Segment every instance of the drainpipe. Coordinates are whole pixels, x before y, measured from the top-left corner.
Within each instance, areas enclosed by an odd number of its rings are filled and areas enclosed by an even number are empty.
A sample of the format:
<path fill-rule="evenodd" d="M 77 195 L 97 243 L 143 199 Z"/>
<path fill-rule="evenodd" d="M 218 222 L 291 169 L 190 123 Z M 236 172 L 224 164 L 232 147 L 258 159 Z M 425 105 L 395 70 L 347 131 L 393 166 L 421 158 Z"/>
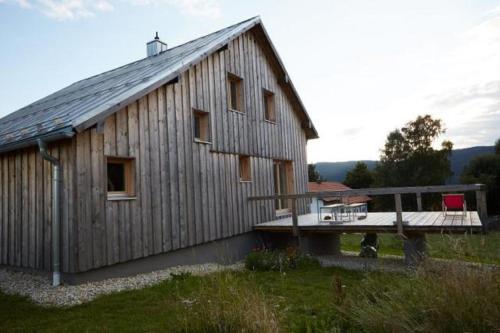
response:
<path fill-rule="evenodd" d="M 52 253 L 53 271 L 52 284 L 54 287 L 59 286 L 61 281 L 60 266 L 60 197 L 61 171 L 60 161 L 54 157 L 48 154 L 46 144 L 42 139 L 37 139 L 39 150 L 42 157 L 53 165 L 53 189 L 52 212 L 53 216 L 52 223 Z"/>

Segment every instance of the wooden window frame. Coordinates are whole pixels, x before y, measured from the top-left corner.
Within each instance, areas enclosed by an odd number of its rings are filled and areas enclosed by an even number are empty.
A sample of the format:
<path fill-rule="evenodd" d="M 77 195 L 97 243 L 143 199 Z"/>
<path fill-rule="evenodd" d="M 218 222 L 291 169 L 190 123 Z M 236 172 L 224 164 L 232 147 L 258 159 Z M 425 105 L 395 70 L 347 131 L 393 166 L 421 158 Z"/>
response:
<path fill-rule="evenodd" d="M 271 123 L 276 124 L 276 112 L 275 93 L 267 89 L 263 88 L 263 100 L 264 118 L 266 121 Z"/>
<path fill-rule="evenodd" d="M 211 142 L 211 129 L 210 116 L 209 112 L 202 110 L 194 108 L 192 108 L 193 118 L 193 124 L 192 122 L 193 130 L 193 138 L 194 142 L 210 144 Z M 196 116 L 201 117 L 205 124 L 200 124 L 200 137 L 196 137 L 195 132 L 196 132 L 195 125 L 195 118 Z"/>
<path fill-rule="evenodd" d="M 243 78 L 240 77 L 232 73 L 228 72 L 227 75 L 227 102 L 228 110 L 239 113 L 245 114 L 244 95 Z M 234 104 L 236 104 L 235 109 L 233 106 L 233 102 L 231 84 L 236 83 L 236 100 Z"/>
<path fill-rule="evenodd" d="M 105 167 L 106 191 L 108 200 L 120 200 L 135 199 L 135 158 L 128 156 L 106 156 L 105 159 L 106 164 Z M 108 169 L 107 167 L 108 163 L 115 163 L 124 165 L 124 181 L 125 191 L 109 191 L 107 183 L 108 177 Z"/>
<path fill-rule="evenodd" d="M 239 168 L 240 182 L 252 182 L 252 172 L 251 161 L 251 157 L 247 155 L 240 155 L 239 158 Z"/>
<path fill-rule="evenodd" d="M 278 183 L 278 192 L 274 194 L 280 195 L 291 194 L 295 192 L 294 172 L 293 161 L 285 160 L 273 160 L 273 172 L 274 184 L 273 184 L 275 192 L 277 183 Z M 283 199 L 275 199 L 275 208 L 277 216 L 285 214 L 289 214 L 291 211 L 291 200 Z M 280 165 L 283 166 L 286 179 L 285 189 L 286 193 L 281 193 L 280 178 L 281 177 L 280 172 L 276 173 L 276 167 Z"/>

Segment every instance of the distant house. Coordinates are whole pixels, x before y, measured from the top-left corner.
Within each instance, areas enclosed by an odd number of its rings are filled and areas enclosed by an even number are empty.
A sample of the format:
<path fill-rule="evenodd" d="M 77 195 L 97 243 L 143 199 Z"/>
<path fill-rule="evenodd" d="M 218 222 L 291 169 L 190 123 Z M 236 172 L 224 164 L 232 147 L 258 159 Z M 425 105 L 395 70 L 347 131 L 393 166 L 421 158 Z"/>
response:
<path fill-rule="evenodd" d="M 338 197 L 331 197 L 319 198 L 313 197 L 310 205 L 311 213 L 317 213 L 318 207 L 335 203 L 343 203 L 347 204 L 358 203 L 366 203 L 372 199 L 368 196 L 354 196 L 348 197 L 342 199 Z M 342 191 L 351 189 L 351 188 L 341 183 L 337 182 L 308 182 L 308 191 L 311 192 L 338 191 Z"/>
<path fill-rule="evenodd" d="M 307 192 L 306 142 L 317 137 L 317 133 L 260 19 L 256 17 L 178 46 L 170 48 L 157 37 L 147 44 L 147 57 L 75 83 L 0 119 L 0 265 L 45 271 L 55 271 L 59 260 L 63 279 L 72 280 L 127 274 L 172 265 L 217 260 L 230 254 L 237 257 L 252 247 L 252 226 L 288 213 L 288 200 L 248 201 L 248 196 L 299 193 Z M 45 143 L 48 147 L 44 157 L 61 166 L 60 206 L 53 209 L 53 165 L 42 158 L 37 143 L 42 150 Z M 306 203 L 299 203 L 298 214 L 305 214 L 309 208 Z"/>

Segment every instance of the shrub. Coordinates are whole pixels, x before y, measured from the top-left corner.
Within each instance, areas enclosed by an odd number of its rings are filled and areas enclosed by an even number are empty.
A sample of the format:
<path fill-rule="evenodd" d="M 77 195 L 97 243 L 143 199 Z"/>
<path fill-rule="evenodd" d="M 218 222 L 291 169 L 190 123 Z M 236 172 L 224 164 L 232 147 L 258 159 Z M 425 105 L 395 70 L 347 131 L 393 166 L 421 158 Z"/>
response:
<path fill-rule="evenodd" d="M 260 271 L 277 271 L 284 272 L 293 269 L 310 267 L 319 265 L 317 260 L 308 255 L 300 253 L 294 248 L 291 247 L 286 250 L 270 250 L 266 249 L 262 250 L 258 249 L 253 251 L 247 255 L 245 262 L 246 269 Z"/>
<path fill-rule="evenodd" d="M 433 264 L 427 263 L 419 269 L 415 275 L 406 279 L 396 278 L 388 280 L 387 276 L 373 275 L 361 281 L 362 285 L 353 292 L 335 296 L 337 308 L 343 316 L 345 325 L 350 326 L 354 325 L 356 329 L 372 332 L 461 332 L 465 331 L 478 332 L 488 332 L 500 328 L 500 272 L 493 270 L 468 266 L 461 264 Z"/>
<path fill-rule="evenodd" d="M 194 295 L 195 299 L 184 301 L 187 317 L 185 318 L 183 332 L 224 332 L 271 333 L 280 332 L 279 320 L 275 306 L 268 301 L 261 290 L 257 288 L 250 288 L 239 283 L 230 272 L 218 275 L 205 277 L 201 282 L 198 289 Z"/>

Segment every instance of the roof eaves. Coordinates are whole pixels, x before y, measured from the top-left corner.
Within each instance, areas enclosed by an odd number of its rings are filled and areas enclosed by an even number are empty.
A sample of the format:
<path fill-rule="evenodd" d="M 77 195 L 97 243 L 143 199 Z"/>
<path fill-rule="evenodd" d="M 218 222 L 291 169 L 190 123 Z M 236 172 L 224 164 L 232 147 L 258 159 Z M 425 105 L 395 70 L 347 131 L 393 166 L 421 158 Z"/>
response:
<path fill-rule="evenodd" d="M 272 51 L 275 56 L 278 63 L 285 74 L 286 80 L 296 98 L 299 105 L 307 120 L 306 128 L 304 128 L 309 134 L 308 139 L 315 139 L 319 138 L 318 132 L 315 128 L 309 115 L 295 87 L 285 67 L 283 62 L 269 35 L 263 24 L 261 22 L 260 26 L 265 37 Z"/>
<path fill-rule="evenodd" d="M 0 154 L 20 149 L 25 148 L 36 145 L 38 139 L 42 139 L 44 141 L 48 143 L 64 139 L 72 138 L 76 134 L 71 126 L 67 126 L 51 132 L 40 135 L 37 135 L 24 140 L 16 141 L 11 143 L 0 145 Z"/>

